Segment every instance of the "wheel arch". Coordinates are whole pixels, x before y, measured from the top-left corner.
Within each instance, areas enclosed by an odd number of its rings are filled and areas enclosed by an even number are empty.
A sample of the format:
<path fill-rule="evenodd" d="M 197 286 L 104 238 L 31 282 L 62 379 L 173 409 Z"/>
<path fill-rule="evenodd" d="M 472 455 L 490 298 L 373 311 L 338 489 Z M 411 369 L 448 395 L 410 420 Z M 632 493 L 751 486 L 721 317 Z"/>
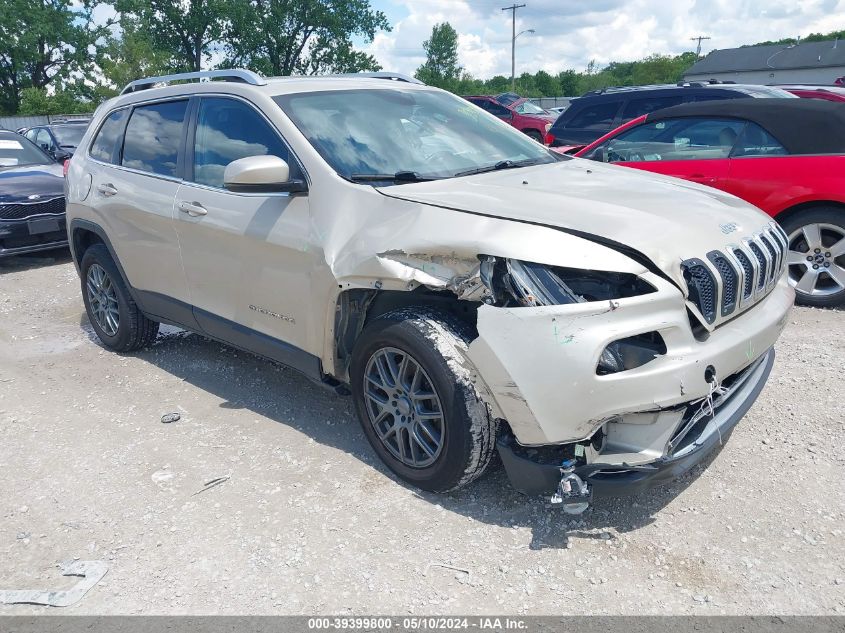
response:
<path fill-rule="evenodd" d="M 780 224 L 806 211 L 818 208 L 836 208 L 845 213 L 845 202 L 833 200 L 812 200 L 793 205 L 782 210 L 775 215 L 774 219 Z"/>
<path fill-rule="evenodd" d="M 420 287 L 412 291 L 363 289 L 348 289 L 339 293 L 336 300 L 331 356 L 333 360 L 334 377 L 343 382 L 349 382 L 349 366 L 355 345 L 365 327 L 380 316 L 401 308 L 426 308 L 435 309 L 451 315 L 467 325 L 475 332 L 477 316 L 477 310 L 481 303 L 459 299 L 449 291 L 436 291 Z"/>
<path fill-rule="evenodd" d="M 71 221 L 68 231 L 69 235 L 69 244 L 73 261 L 78 273 L 81 273 L 81 264 L 85 251 L 94 244 L 101 243 L 105 245 L 122 278 L 122 279 L 134 301 L 139 305 L 137 294 L 130 283 L 119 259 L 104 229 L 96 223 L 76 218 Z"/>

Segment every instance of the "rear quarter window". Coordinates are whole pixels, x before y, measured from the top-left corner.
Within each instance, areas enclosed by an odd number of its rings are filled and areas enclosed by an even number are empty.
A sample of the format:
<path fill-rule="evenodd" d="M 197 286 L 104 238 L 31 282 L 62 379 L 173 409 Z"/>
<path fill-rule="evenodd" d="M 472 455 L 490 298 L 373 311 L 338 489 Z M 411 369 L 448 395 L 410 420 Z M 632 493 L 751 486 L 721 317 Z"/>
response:
<path fill-rule="evenodd" d="M 108 115 L 100 128 L 92 144 L 89 152 L 91 157 L 97 160 L 108 163 L 116 163 L 118 158 L 118 153 L 122 138 L 129 110 L 127 107 L 113 112 Z"/>

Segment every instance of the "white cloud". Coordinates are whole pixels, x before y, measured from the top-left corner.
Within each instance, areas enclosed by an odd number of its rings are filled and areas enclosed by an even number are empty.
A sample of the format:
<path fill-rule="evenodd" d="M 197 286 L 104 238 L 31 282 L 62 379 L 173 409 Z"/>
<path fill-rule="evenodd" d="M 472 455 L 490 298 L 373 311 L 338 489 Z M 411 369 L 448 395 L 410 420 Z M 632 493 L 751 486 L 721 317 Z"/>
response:
<path fill-rule="evenodd" d="M 703 52 L 766 40 L 845 29 L 845 0 L 672 0 L 589 0 L 522 0 L 528 6 L 517 11 L 517 30 L 534 29 L 535 35 L 526 34 L 517 39 L 517 73 L 542 69 L 555 73 L 568 68 L 583 70 L 591 59 L 601 65 L 613 61 L 631 61 L 653 53 L 675 54 L 696 49 L 692 37 L 705 34 L 713 38 L 703 43 Z M 509 3 L 501 0 L 391 0 L 392 6 L 384 1 L 372 3 L 378 8 L 385 8 L 389 14 L 401 14 L 392 32 L 379 34 L 372 44 L 364 47 L 387 69 L 412 74 L 425 58 L 422 43 L 428 38 L 435 23 L 447 21 L 458 31 L 460 61 L 470 73 L 481 78 L 510 74 L 511 14 L 500 9 Z"/>

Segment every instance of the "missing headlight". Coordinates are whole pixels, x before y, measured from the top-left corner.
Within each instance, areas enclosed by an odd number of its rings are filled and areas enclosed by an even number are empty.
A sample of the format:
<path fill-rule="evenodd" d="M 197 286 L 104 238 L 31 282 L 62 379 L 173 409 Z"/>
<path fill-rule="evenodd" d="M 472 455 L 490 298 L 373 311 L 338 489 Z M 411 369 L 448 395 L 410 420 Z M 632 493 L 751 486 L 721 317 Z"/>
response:
<path fill-rule="evenodd" d="M 660 355 L 665 355 L 667 351 L 665 342 L 659 332 L 653 331 L 618 340 L 611 343 L 602 351 L 596 370 L 597 375 L 607 375 L 638 368 L 652 361 Z"/>
<path fill-rule="evenodd" d="M 488 288 L 494 305 L 506 307 L 531 307 L 613 300 L 646 294 L 657 291 L 654 287 L 634 274 L 558 267 L 510 259 L 498 259 L 484 255 L 481 259 L 481 279 Z"/>

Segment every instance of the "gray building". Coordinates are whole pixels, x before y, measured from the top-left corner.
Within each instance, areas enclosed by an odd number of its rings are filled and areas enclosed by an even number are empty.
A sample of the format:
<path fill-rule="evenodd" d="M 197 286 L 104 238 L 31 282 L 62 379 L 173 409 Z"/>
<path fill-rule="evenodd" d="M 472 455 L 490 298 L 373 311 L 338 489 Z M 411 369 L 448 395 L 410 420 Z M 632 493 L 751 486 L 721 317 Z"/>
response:
<path fill-rule="evenodd" d="M 713 51 L 693 65 L 684 75 L 684 79 L 690 81 L 714 79 L 739 83 L 760 84 L 800 83 L 809 84 L 833 84 L 837 78 L 845 76 L 845 41 L 829 40 L 820 42 L 810 42 L 788 45 L 776 45 L 754 46 Z"/>

